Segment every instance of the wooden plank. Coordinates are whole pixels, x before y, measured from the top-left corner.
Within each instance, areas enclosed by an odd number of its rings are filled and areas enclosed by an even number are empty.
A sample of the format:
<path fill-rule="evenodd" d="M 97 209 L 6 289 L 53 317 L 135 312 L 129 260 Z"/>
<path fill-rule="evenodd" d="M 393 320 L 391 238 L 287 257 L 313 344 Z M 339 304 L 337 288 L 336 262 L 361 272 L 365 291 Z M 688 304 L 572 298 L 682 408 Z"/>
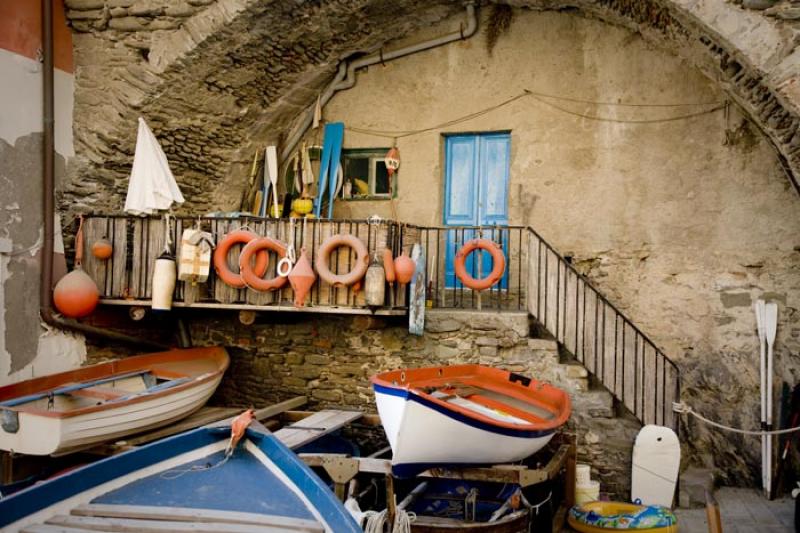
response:
<path fill-rule="evenodd" d="M 95 531 L 129 533 L 268 533 L 286 532 L 286 527 L 261 526 L 250 524 L 210 523 L 198 522 L 180 522 L 164 520 L 149 520 L 79 516 L 58 515 L 47 520 L 45 524 L 52 525 L 81 528 L 87 530 Z M 296 531 L 311 531 L 300 529 Z"/>
<path fill-rule="evenodd" d="M 21 530 L 20 533 L 89 533 L 91 530 L 80 528 L 68 527 L 44 524 L 29 525 Z"/>
<path fill-rule="evenodd" d="M 403 316 L 407 312 L 403 309 L 393 309 L 387 308 L 377 309 L 374 313 L 367 308 L 324 306 L 307 306 L 302 308 L 286 305 L 257 306 L 244 303 L 223 303 L 197 302 L 190 304 L 182 302 L 173 302 L 173 307 L 181 308 L 185 307 L 198 308 L 239 310 L 270 311 L 306 313 L 349 315 Z M 117 305 L 150 307 L 152 302 L 148 299 L 101 299 L 100 303 L 107 305 Z"/>
<path fill-rule="evenodd" d="M 391 474 L 391 459 L 368 458 L 360 457 L 358 458 L 351 458 L 359 463 L 359 472 L 364 473 L 380 474 L 385 475 Z M 306 453 L 302 453 L 297 455 L 307 466 L 316 467 L 324 467 L 326 463 L 327 458 L 332 457 L 342 457 L 342 454 Z"/>
<path fill-rule="evenodd" d="M 254 415 L 257 420 L 262 420 L 276 416 L 286 411 L 306 405 L 308 400 L 305 396 L 298 396 L 279 403 L 256 410 Z"/>
<path fill-rule="evenodd" d="M 202 522 L 222 524 L 248 524 L 266 526 L 283 527 L 290 530 L 311 531 L 324 531 L 324 527 L 316 521 L 291 517 L 211 509 L 185 508 L 154 506 L 96 504 L 85 504 L 77 507 L 71 511 L 71 515 L 80 516 L 158 520 L 184 522 Z"/>
<path fill-rule="evenodd" d="M 280 430 L 275 432 L 275 436 L 285 445 L 291 449 L 296 449 L 323 436 L 339 429 L 345 425 L 363 416 L 363 412 L 357 411 L 324 410 Z"/>
<path fill-rule="evenodd" d="M 309 411 L 289 410 L 281 413 L 281 420 L 285 421 L 296 422 L 309 417 L 316 413 L 313 411 Z M 362 416 L 356 421 L 360 424 L 368 426 L 378 427 L 382 425 L 379 415 L 368 413 L 362 413 Z"/>

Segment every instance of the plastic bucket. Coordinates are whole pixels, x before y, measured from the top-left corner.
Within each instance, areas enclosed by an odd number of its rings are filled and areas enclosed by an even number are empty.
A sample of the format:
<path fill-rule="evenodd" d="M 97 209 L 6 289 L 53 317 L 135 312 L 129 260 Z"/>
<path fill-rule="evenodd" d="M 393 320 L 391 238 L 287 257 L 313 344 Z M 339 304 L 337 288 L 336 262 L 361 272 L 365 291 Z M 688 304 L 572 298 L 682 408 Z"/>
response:
<path fill-rule="evenodd" d="M 591 475 L 591 469 L 590 465 L 586 464 L 576 464 L 576 486 L 588 486 L 591 481 L 590 473 Z"/>
<path fill-rule="evenodd" d="M 585 485 L 576 485 L 575 494 L 575 503 L 578 505 L 592 501 L 596 501 L 599 499 L 600 489 L 600 485 L 599 481 L 591 481 Z"/>

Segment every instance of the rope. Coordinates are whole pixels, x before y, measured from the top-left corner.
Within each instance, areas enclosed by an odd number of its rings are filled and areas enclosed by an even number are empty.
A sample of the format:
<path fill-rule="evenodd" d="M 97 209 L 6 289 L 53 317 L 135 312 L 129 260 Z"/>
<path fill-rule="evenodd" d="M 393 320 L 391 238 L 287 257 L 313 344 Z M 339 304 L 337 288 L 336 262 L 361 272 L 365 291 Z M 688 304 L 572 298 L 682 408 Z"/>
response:
<path fill-rule="evenodd" d="M 673 402 L 673 411 L 680 414 L 691 415 L 712 426 L 720 429 L 740 434 L 758 436 L 762 436 L 781 435 L 790 433 L 800 431 L 800 426 L 779 430 L 763 431 L 765 430 L 747 430 L 731 427 L 711 420 L 696 412 L 689 406 L 681 402 Z"/>
<path fill-rule="evenodd" d="M 228 461 L 233 454 L 226 451 L 225 455 L 221 460 L 214 464 L 208 463 L 204 465 L 193 465 L 192 467 L 181 469 L 174 469 L 166 471 L 159 476 L 163 479 L 168 480 L 176 479 L 187 473 L 194 472 L 208 471 L 223 466 Z"/>
<path fill-rule="evenodd" d="M 530 97 L 543 104 L 565 113 L 582 118 L 598 121 L 628 124 L 647 124 L 664 123 L 689 119 L 708 114 L 724 109 L 727 104 L 718 102 L 694 103 L 674 103 L 656 104 L 601 102 L 547 94 L 525 89 L 523 92 L 487 108 L 432 126 L 415 130 L 377 130 L 352 126 L 345 127 L 348 131 L 396 140 L 402 138 L 442 129 L 462 123 L 487 114 L 506 106 L 523 98 Z M 556 104 L 546 99 L 600 106 L 643 108 L 668 108 L 698 106 L 714 106 L 709 109 L 676 116 L 652 119 L 621 119 L 583 113 L 570 110 Z"/>
<path fill-rule="evenodd" d="M 379 512 L 368 510 L 363 513 L 364 518 L 366 518 L 366 522 L 364 526 L 364 533 L 383 533 L 386 521 L 387 514 L 387 510 L 385 509 Z M 411 533 L 411 524 L 416 518 L 416 514 L 412 512 L 407 512 L 402 509 L 397 509 L 394 522 L 389 533 Z"/>

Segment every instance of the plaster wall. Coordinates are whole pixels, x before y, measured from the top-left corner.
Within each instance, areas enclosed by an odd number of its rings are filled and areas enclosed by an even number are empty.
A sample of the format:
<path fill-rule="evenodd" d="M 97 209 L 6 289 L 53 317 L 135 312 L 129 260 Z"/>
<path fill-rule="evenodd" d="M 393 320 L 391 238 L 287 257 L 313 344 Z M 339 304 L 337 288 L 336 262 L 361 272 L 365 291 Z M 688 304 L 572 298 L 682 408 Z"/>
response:
<path fill-rule="evenodd" d="M 0 75 L 4 81 L 0 86 L 0 385 L 76 367 L 85 359 L 86 350 L 82 336 L 44 329 L 39 320 L 39 296 L 40 252 L 43 238 L 42 213 L 42 109 L 43 93 L 42 66 L 37 57 L 37 48 L 41 46 L 40 31 L 40 3 L 23 0 L 13 0 L 0 5 Z M 55 135 L 57 181 L 63 176 L 68 159 L 74 155 L 72 135 L 73 81 L 71 58 L 71 43 L 60 0 L 56 5 Z M 56 216 L 56 268 L 65 269 L 63 245 Z"/>
<path fill-rule="evenodd" d="M 775 382 L 796 383 L 800 369 L 800 332 L 795 311 L 800 303 L 800 204 L 767 140 L 731 106 L 727 117 L 723 110 L 681 120 L 631 124 L 693 114 L 710 106 L 662 106 L 725 101 L 720 87 L 685 60 L 650 45 L 637 34 L 574 14 L 517 10 L 512 24 L 489 55 L 480 37 L 360 71 L 355 89 L 338 93 L 324 110 L 324 119 L 373 130 L 413 130 L 432 126 L 486 108 L 528 90 L 582 101 L 527 97 L 471 121 L 397 140 L 402 159 L 395 207 L 397 219 L 428 225 L 442 224 L 443 195 L 443 133 L 511 130 L 510 223 L 532 225 L 562 253 L 573 256 L 578 266 L 682 368 L 685 398 L 702 412 L 725 423 L 754 429 L 759 413 L 758 349 L 751 303 L 760 296 L 780 303 Z M 758 442 L 714 433 L 691 423 L 687 439 L 697 461 L 720 467 L 721 476 L 757 477 Z M 389 202 L 339 202 L 337 217 L 394 216 Z M 346 131 L 345 148 L 390 146 L 390 139 Z M 453 19 L 413 38 L 413 42 L 457 28 L 459 19 Z M 651 103 L 654 107 L 626 107 L 588 103 Z"/>

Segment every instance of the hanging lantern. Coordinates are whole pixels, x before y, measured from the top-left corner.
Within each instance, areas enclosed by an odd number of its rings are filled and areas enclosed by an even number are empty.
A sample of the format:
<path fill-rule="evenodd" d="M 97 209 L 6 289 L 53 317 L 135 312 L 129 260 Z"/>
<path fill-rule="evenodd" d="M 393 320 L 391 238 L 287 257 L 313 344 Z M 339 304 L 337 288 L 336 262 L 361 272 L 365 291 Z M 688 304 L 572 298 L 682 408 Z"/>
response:
<path fill-rule="evenodd" d="M 390 179 L 400 166 L 400 156 L 399 151 L 396 146 L 393 146 L 387 153 L 384 159 L 388 174 Z"/>

